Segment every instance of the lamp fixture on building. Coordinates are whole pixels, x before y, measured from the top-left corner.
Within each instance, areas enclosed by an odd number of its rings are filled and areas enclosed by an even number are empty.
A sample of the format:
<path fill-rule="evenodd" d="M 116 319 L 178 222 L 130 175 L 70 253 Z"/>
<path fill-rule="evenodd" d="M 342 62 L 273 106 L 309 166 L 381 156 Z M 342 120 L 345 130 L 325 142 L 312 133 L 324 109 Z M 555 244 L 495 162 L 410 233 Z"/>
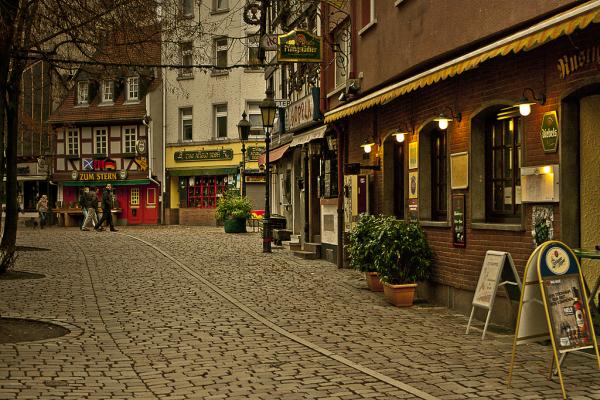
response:
<path fill-rule="evenodd" d="M 391 135 L 395 137 L 397 142 L 400 143 L 404 142 L 405 140 L 406 133 L 400 131 L 393 134 Z"/>
<path fill-rule="evenodd" d="M 270 226 L 270 168 L 269 159 L 270 129 L 273 128 L 275 116 L 277 111 L 277 106 L 273 99 L 274 94 L 272 89 L 269 87 L 266 91 L 266 97 L 259 105 L 261 112 L 262 121 L 265 132 L 265 180 L 266 184 L 265 193 L 265 207 L 263 219 L 263 253 L 271 253 L 271 244 L 272 238 Z"/>
<path fill-rule="evenodd" d="M 514 106 L 519 108 L 520 115 L 524 116 L 528 116 L 531 112 L 531 105 L 538 103 L 541 105 L 545 105 L 546 97 L 544 93 L 540 94 L 540 97 L 536 97 L 533 89 L 529 88 L 524 88 L 522 96 Z M 533 101 L 529 100 L 525 93 L 530 90 Z"/>
<path fill-rule="evenodd" d="M 363 148 L 364 152 L 368 154 L 371 153 L 372 149 L 372 147 L 376 144 L 372 142 L 368 142 L 366 139 L 361 146 Z"/>
<path fill-rule="evenodd" d="M 241 192 L 242 196 L 246 196 L 245 173 L 245 151 L 246 153 L 245 143 L 249 137 L 251 127 L 251 123 L 246 119 L 247 115 L 244 109 L 242 116 L 242 118 L 237 125 L 238 129 L 239 138 L 242 144 L 242 149 L 241 147 L 242 155 L 242 165 L 240 174 L 241 184 Z"/>
<path fill-rule="evenodd" d="M 446 106 L 445 110 L 446 109 L 450 111 L 450 115 L 448 116 L 442 111 L 439 115 L 438 117 L 434 118 L 434 121 L 437 121 L 438 123 L 439 128 L 443 130 L 447 129 L 449 122 L 453 121 L 455 118 L 459 123 L 462 119 L 462 114 L 459 112 L 455 114 L 453 110 L 450 107 Z"/>

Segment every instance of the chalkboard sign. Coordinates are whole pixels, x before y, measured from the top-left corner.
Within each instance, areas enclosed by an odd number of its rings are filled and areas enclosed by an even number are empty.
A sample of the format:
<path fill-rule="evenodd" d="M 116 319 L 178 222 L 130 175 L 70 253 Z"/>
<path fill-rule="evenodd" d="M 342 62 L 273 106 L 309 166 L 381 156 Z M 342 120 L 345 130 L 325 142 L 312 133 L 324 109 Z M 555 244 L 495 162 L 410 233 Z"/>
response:
<path fill-rule="evenodd" d="M 466 220 L 465 211 L 465 194 L 454 194 L 452 197 L 452 231 L 453 245 L 456 247 L 466 247 L 466 239 L 465 218 Z"/>

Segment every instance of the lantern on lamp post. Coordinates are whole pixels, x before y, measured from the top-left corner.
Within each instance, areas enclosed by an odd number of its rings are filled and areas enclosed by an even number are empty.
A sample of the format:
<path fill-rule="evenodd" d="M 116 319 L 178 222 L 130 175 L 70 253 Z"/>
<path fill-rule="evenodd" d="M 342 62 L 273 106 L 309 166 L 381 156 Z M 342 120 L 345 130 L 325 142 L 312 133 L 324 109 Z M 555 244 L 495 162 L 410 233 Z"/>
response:
<path fill-rule="evenodd" d="M 246 149 L 245 147 L 245 143 L 248 139 L 251 127 L 251 123 L 246 119 L 247 115 L 245 110 L 242 115 L 242 118 L 237 125 L 238 129 L 239 138 L 242 144 L 241 150 L 242 154 L 242 165 L 240 173 L 241 185 L 241 192 L 242 196 L 246 196 L 245 173 L 245 163 L 246 165 L 245 156 Z"/>
<path fill-rule="evenodd" d="M 265 132 L 265 180 L 266 184 L 265 193 L 265 207 L 263 221 L 263 252 L 271 252 L 271 244 L 272 238 L 270 226 L 270 170 L 269 157 L 270 135 L 270 131 L 273 127 L 275 117 L 277 110 L 277 106 L 273 99 L 273 90 L 269 87 L 266 92 L 266 97 L 259 105 L 261 112 L 262 121 Z"/>

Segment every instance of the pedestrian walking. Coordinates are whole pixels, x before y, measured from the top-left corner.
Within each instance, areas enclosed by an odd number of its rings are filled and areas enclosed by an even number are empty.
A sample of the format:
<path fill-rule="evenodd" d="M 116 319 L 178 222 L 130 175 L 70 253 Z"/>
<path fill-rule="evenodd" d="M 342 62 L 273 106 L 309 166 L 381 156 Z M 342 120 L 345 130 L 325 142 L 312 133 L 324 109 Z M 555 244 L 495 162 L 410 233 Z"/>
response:
<path fill-rule="evenodd" d="M 82 224 L 80 227 L 81 230 L 83 230 L 86 221 L 88 216 L 88 210 L 86 204 L 86 196 L 88 192 L 89 194 L 89 188 L 87 187 L 86 186 L 80 194 L 79 200 L 78 202 L 82 210 L 83 216 Z"/>
<path fill-rule="evenodd" d="M 113 201 L 112 186 L 111 184 L 107 184 L 105 189 L 103 190 L 102 197 L 102 204 L 101 202 L 102 210 L 102 216 L 95 228 L 96 232 L 100 230 L 104 221 L 107 221 L 110 227 L 110 231 L 118 231 L 114 227 L 111 214 L 112 205 Z"/>
<path fill-rule="evenodd" d="M 84 231 L 89 231 L 88 226 L 91 222 L 93 229 L 98 225 L 98 221 L 97 217 L 96 210 L 98 206 L 98 200 L 96 192 L 88 189 L 85 193 L 84 200 L 84 206 L 86 210 L 86 218 L 85 218 L 81 229 Z"/>
<path fill-rule="evenodd" d="M 48 200 L 47 195 L 42 195 L 42 196 L 38 202 L 36 207 L 39 214 L 40 225 L 40 229 L 44 229 L 43 228 L 46 222 L 46 215 L 48 211 Z"/>

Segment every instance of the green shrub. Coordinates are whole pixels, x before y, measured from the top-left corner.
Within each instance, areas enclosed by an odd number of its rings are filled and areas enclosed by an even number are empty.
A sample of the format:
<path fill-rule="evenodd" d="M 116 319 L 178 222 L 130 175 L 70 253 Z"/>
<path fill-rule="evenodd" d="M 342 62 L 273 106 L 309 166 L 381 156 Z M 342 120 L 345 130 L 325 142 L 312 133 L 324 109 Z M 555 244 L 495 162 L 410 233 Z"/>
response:
<path fill-rule="evenodd" d="M 249 218 L 252 209 L 252 205 L 249 199 L 235 194 L 227 194 L 218 199 L 216 210 L 216 217 L 218 221 L 225 221 L 234 218 Z"/>
<path fill-rule="evenodd" d="M 375 271 L 374 260 L 377 250 L 378 244 L 376 241 L 378 233 L 378 226 L 380 217 L 371 215 L 361 214 L 357 223 L 349 233 L 346 248 L 349 257 L 350 265 L 354 268 L 362 272 L 371 272 Z"/>

